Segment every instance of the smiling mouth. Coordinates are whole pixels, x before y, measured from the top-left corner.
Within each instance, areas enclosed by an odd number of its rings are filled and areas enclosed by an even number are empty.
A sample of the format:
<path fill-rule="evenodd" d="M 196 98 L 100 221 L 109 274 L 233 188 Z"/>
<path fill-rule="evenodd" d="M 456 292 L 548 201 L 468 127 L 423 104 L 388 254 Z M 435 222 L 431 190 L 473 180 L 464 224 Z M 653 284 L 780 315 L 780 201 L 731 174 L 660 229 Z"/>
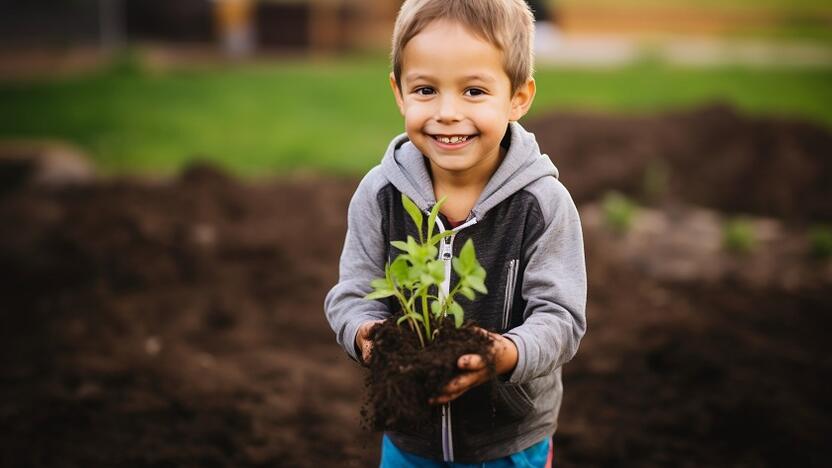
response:
<path fill-rule="evenodd" d="M 441 135 L 431 135 L 437 141 L 444 144 L 459 144 L 464 143 L 471 139 L 477 135 L 453 135 L 449 136 Z"/>

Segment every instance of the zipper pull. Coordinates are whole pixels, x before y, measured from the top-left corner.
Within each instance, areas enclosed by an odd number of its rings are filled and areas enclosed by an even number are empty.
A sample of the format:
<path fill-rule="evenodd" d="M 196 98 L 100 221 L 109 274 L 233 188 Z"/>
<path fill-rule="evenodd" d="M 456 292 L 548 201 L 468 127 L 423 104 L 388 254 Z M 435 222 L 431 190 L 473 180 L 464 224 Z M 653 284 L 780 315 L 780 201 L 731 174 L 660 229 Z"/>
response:
<path fill-rule="evenodd" d="M 450 235 L 452 236 L 447 237 L 442 240 L 440 255 L 443 260 L 450 260 L 452 257 L 452 244 L 451 240 L 455 235 Z"/>

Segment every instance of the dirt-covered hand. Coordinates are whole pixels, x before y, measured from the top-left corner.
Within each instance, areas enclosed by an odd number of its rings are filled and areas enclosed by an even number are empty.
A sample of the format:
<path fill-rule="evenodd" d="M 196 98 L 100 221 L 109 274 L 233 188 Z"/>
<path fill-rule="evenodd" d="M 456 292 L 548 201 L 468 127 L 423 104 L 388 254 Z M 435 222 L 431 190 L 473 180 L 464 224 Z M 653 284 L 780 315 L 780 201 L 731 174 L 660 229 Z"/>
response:
<path fill-rule="evenodd" d="M 490 380 L 494 375 L 488 367 L 485 359 L 477 354 L 466 354 L 458 358 L 457 365 L 463 372 L 446 385 L 442 394 L 430 400 L 430 404 L 444 404 L 456 399 L 467 391 Z M 491 338 L 491 350 L 494 363 L 494 373 L 499 375 L 511 372 L 516 365 L 518 356 L 516 345 L 509 339 L 499 334 L 480 329 Z"/>
<path fill-rule="evenodd" d="M 383 322 L 383 320 L 372 320 L 363 323 L 359 328 L 356 334 L 355 345 L 362 363 L 366 365 L 369 361 L 371 355 L 373 342 L 369 338 L 369 331 L 375 324 Z"/>
<path fill-rule="evenodd" d="M 459 357 L 457 364 L 459 368 L 464 371 L 460 375 L 451 380 L 443 389 L 443 393 L 429 400 L 429 404 L 442 404 L 447 403 L 457 398 L 472 388 L 488 381 L 491 376 L 491 372 L 487 367 L 486 362 L 483 357 L 477 354 L 468 354 Z"/>

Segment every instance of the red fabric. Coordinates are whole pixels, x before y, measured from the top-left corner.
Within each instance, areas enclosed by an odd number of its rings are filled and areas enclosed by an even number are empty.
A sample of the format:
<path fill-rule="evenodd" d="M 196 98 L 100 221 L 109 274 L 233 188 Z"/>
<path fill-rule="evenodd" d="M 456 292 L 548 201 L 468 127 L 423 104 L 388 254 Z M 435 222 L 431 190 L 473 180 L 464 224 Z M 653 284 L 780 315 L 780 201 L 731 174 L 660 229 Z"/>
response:
<path fill-rule="evenodd" d="M 552 468 L 553 464 L 553 440 L 550 440 L 549 449 L 549 451 L 545 468 Z"/>

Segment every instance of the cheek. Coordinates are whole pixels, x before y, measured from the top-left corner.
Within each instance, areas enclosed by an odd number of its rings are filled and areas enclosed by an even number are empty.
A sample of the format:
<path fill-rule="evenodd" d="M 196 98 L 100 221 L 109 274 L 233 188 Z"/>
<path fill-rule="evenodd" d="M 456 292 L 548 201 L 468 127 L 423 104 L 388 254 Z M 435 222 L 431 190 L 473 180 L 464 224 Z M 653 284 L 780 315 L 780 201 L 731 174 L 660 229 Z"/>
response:
<path fill-rule="evenodd" d="M 407 128 L 416 130 L 421 129 L 424 125 L 431 117 L 430 111 L 424 107 L 426 106 L 408 106 L 404 113 L 405 123 Z"/>
<path fill-rule="evenodd" d="M 508 115 L 505 110 L 492 108 L 484 108 L 477 111 L 476 123 L 482 133 L 498 133 L 502 134 L 508 122 Z"/>

